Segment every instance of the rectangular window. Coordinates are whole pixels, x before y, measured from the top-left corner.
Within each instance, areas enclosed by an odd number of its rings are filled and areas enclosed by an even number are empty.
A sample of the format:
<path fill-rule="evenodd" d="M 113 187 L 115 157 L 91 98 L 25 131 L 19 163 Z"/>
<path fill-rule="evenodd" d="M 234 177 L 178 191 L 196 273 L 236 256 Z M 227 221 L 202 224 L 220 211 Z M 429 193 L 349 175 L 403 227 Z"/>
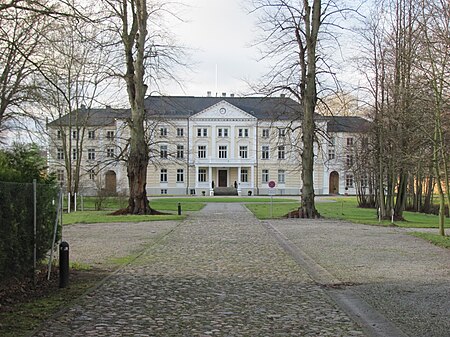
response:
<path fill-rule="evenodd" d="M 244 183 L 248 182 L 248 169 L 241 169 L 241 182 L 245 182 Z"/>
<path fill-rule="evenodd" d="M 56 177 L 58 182 L 64 182 L 64 170 L 60 169 L 59 168 L 56 172 Z"/>
<path fill-rule="evenodd" d="M 166 145 L 161 145 L 160 148 L 160 158 L 165 159 L 169 158 L 168 157 L 168 146 Z"/>
<path fill-rule="evenodd" d="M 162 183 L 166 183 L 168 182 L 168 178 L 167 169 L 161 169 L 160 172 L 160 182 Z"/>
<path fill-rule="evenodd" d="M 200 182 L 204 182 L 208 181 L 206 179 L 206 169 L 199 169 L 198 174 L 198 181 Z"/>
<path fill-rule="evenodd" d="M 265 138 L 269 138 L 269 129 L 265 128 L 267 129 L 262 129 L 262 137 Z"/>
<path fill-rule="evenodd" d="M 366 188 L 369 186 L 369 180 L 367 175 L 364 175 L 361 179 L 361 187 Z"/>
<path fill-rule="evenodd" d="M 228 128 L 218 128 L 218 137 L 228 137 Z"/>
<path fill-rule="evenodd" d="M 57 130 L 57 139 L 61 139 L 62 135 L 62 134 L 61 130 Z"/>
<path fill-rule="evenodd" d="M 88 131 L 88 139 L 95 139 L 95 131 L 91 130 L 92 131 Z"/>
<path fill-rule="evenodd" d="M 72 131 L 72 139 L 79 139 L 79 131 Z"/>
<path fill-rule="evenodd" d="M 114 148 L 107 148 L 106 157 L 110 158 L 114 158 L 115 153 Z"/>
<path fill-rule="evenodd" d="M 176 176 L 177 182 L 184 182 L 184 169 L 177 169 L 177 178 Z"/>
<path fill-rule="evenodd" d="M 347 167 L 349 167 L 353 166 L 353 155 L 349 154 L 346 157 L 346 161 Z"/>
<path fill-rule="evenodd" d="M 106 138 L 112 140 L 115 138 L 115 132 L 113 131 L 107 131 L 106 134 Z"/>
<path fill-rule="evenodd" d="M 161 189 L 160 191 L 161 195 L 167 195 L 168 193 L 167 189 Z"/>
<path fill-rule="evenodd" d="M 95 149 L 88 149 L 88 160 L 95 160 Z"/>
<path fill-rule="evenodd" d="M 346 174 L 346 187 L 353 187 L 354 181 L 353 183 L 354 178 L 353 180 L 353 175 L 351 174 Z"/>
<path fill-rule="evenodd" d="M 283 184 L 285 183 L 285 179 L 286 175 L 285 170 L 278 170 L 278 182 L 279 184 Z"/>
<path fill-rule="evenodd" d="M 223 159 L 227 158 L 227 147 L 226 145 L 222 145 L 220 146 L 219 147 L 219 158 Z"/>
<path fill-rule="evenodd" d="M 184 128 L 177 128 L 177 137 L 183 137 L 184 135 Z"/>
<path fill-rule="evenodd" d="M 239 137 L 248 137 L 249 135 L 249 129 L 245 128 L 240 128 L 239 130 L 238 128 L 238 133 Z"/>
<path fill-rule="evenodd" d="M 354 144 L 354 139 L 352 137 L 348 137 L 347 140 L 347 146 L 353 146 Z"/>
<path fill-rule="evenodd" d="M 269 179 L 269 170 L 267 169 L 263 169 L 262 172 L 262 183 L 268 183 Z"/>
<path fill-rule="evenodd" d="M 76 148 L 73 148 L 72 151 L 72 159 L 75 160 L 77 159 L 77 156 L 78 152 Z"/>
<path fill-rule="evenodd" d="M 197 136 L 200 137 L 207 137 L 207 128 L 198 128 L 197 131 Z"/>
<path fill-rule="evenodd" d="M 246 146 L 240 146 L 239 151 L 239 157 L 245 159 L 249 158 L 248 157 L 248 147 Z"/>
<path fill-rule="evenodd" d="M 335 158 L 335 149 L 333 148 L 329 148 L 328 151 L 328 159 L 330 160 L 334 160 Z"/>
<path fill-rule="evenodd" d="M 278 146 L 278 159 L 285 159 L 285 146 Z"/>
<path fill-rule="evenodd" d="M 60 160 L 64 159 L 64 153 L 63 148 L 58 148 L 57 151 L 57 159 Z"/>
<path fill-rule="evenodd" d="M 88 171 L 89 177 L 90 180 L 94 180 L 95 178 L 95 173 L 93 169 L 91 169 Z"/>
<path fill-rule="evenodd" d="M 198 158 L 206 158 L 206 147 L 205 145 L 202 145 L 198 146 Z"/>
<path fill-rule="evenodd" d="M 177 159 L 181 159 L 184 158 L 184 146 L 182 145 L 177 145 Z"/>
<path fill-rule="evenodd" d="M 286 135 L 286 129 L 282 128 L 280 128 L 279 130 L 278 128 L 279 136 L 280 137 L 285 137 Z"/>
<path fill-rule="evenodd" d="M 269 146 L 265 145 L 263 147 L 262 145 L 261 158 L 264 159 L 269 159 Z"/>
<path fill-rule="evenodd" d="M 160 130 L 160 137 L 166 137 L 168 133 L 168 131 L 166 127 L 161 127 Z"/>

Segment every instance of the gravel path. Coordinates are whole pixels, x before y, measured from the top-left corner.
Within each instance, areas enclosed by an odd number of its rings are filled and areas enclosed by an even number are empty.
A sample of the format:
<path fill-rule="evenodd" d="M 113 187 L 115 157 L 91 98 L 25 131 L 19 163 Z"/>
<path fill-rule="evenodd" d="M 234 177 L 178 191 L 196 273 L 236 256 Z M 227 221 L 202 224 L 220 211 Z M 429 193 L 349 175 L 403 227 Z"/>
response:
<path fill-rule="evenodd" d="M 279 245 L 271 233 L 240 204 L 208 204 L 202 211 L 193 215 L 186 221 L 172 231 L 150 247 L 131 264 L 115 273 L 102 285 L 60 316 L 46 323 L 46 328 L 36 336 L 254 336 L 331 336 L 364 336 L 363 332 L 331 299 L 326 293 Z"/>
<path fill-rule="evenodd" d="M 321 220 L 313 222 L 301 219 L 270 221 L 271 225 L 283 234 L 289 241 L 342 282 L 354 283 L 351 289 L 391 321 L 409 336 L 438 337 L 450 336 L 450 251 L 432 245 L 423 240 L 407 235 L 408 230 L 397 228 L 386 228 L 353 224 L 339 221 Z"/>

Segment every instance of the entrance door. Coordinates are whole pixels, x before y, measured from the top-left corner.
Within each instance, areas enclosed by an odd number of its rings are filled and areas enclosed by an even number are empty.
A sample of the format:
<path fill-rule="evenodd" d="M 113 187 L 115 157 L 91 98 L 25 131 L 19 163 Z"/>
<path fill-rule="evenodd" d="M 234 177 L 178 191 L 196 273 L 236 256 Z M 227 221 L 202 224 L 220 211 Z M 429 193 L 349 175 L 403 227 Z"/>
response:
<path fill-rule="evenodd" d="M 338 172 L 334 171 L 330 173 L 329 182 L 329 194 L 339 194 L 339 176 Z"/>
<path fill-rule="evenodd" d="M 227 177 L 228 173 L 227 170 L 220 170 L 218 171 L 219 181 L 219 187 L 227 187 L 228 185 L 227 181 Z"/>
<path fill-rule="evenodd" d="M 105 175 L 105 189 L 108 194 L 115 194 L 116 192 L 116 173 L 113 171 L 107 171 Z"/>

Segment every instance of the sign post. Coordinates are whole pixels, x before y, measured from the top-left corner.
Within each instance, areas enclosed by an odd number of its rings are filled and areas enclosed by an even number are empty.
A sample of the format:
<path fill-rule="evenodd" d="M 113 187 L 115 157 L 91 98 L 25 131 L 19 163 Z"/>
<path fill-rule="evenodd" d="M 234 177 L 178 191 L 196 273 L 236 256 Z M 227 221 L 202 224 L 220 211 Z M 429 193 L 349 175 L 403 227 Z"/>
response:
<path fill-rule="evenodd" d="M 276 190 L 275 192 L 275 188 L 276 184 L 275 181 L 272 180 L 268 182 L 269 192 L 269 194 L 271 198 L 270 214 L 270 218 L 273 218 L 273 195 L 274 197 Z"/>

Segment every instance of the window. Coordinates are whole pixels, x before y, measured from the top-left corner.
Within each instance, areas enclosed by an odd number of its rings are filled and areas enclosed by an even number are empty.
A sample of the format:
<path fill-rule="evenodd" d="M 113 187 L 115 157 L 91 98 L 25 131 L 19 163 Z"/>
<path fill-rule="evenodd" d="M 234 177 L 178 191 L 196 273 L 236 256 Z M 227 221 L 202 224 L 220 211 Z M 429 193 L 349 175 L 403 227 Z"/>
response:
<path fill-rule="evenodd" d="M 57 130 L 57 139 L 61 139 L 62 134 L 61 130 Z"/>
<path fill-rule="evenodd" d="M 347 146 L 352 146 L 354 145 L 354 141 L 352 137 L 348 137 L 347 140 Z"/>
<path fill-rule="evenodd" d="M 88 139 L 95 139 L 95 131 L 91 130 L 92 131 L 88 131 Z"/>
<path fill-rule="evenodd" d="M 168 133 L 168 131 L 166 127 L 161 127 L 160 130 L 160 137 L 166 137 Z"/>
<path fill-rule="evenodd" d="M 88 149 L 88 160 L 95 160 L 95 149 Z"/>
<path fill-rule="evenodd" d="M 346 174 L 346 187 L 353 187 L 353 175 L 351 174 Z"/>
<path fill-rule="evenodd" d="M 72 159 L 75 160 L 77 159 L 77 156 L 78 152 L 76 148 L 73 148 L 72 151 Z"/>
<path fill-rule="evenodd" d="M 262 137 L 265 138 L 269 138 L 269 129 L 265 128 L 267 129 L 262 129 Z"/>
<path fill-rule="evenodd" d="M 168 146 L 166 145 L 161 145 L 160 148 L 160 158 L 167 159 L 168 157 Z"/>
<path fill-rule="evenodd" d="M 207 128 L 197 128 L 197 136 L 200 137 L 207 137 Z"/>
<path fill-rule="evenodd" d="M 202 145 L 198 146 L 198 158 L 206 158 L 206 147 L 205 145 Z"/>
<path fill-rule="evenodd" d="M 328 151 L 328 159 L 330 160 L 334 160 L 335 158 L 335 149 L 333 148 L 329 148 Z"/>
<path fill-rule="evenodd" d="M 285 183 L 285 179 L 286 175 L 285 170 L 278 170 L 278 182 L 279 184 L 283 184 Z"/>
<path fill-rule="evenodd" d="M 244 183 L 248 182 L 248 169 L 241 169 L 241 182 L 246 182 Z"/>
<path fill-rule="evenodd" d="M 72 139 L 79 139 L 79 131 L 72 131 Z"/>
<path fill-rule="evenodd" d="M 56 172 L 56 177 L 58 182 L 64 182 L 64 170 L 60 169 L 59 168 Z"/>
<path fill-rule="evenodd" d="M 113 131 L 107 131 L 106 136 L 107 139 L 111 139 L 111 140 L 115 138 L 115 132 Z"/>
<path fill-rule="evenodd" d="M 227 147 L 226 145 L 223 145 L 219 146 L 219 158 L 223 158 L 221 159 L 227 158 Z"/>
<path fill-rule="evenodd" d="M 176 179 L 178 179 L 175 181 L 180 182 L 184 182 L 184 169 L 177 169 L 177 175 Z"/>
<path fill-rule="evenodd" d="M 262 147 L 262 157 L 260 158 L 265 159 L 269 159 L 269 146 L 265 145 L 263 146 Z"/>
<path fill-rule="evenodd" d="M 353 164 L 353 155 L 349 154 L 346 157 L 346 161 L 347 167 L 351 167 Z"/>
<path fill-rule="evenodd" d="M 285 146 L 278 146 L 278 159 L 285 159 Z"/>
<path fill-rule="evenodd" d="M 208 181 L 206 179 L 206 169 L 199 169 L 198 174 L 198 181 L 200 182 L 204 182 Z"/>
<path fill-rule="evenodd" d="M 168 178 L 167 169 L 161 169 L 160 172 L 160 182 L 162 183 L 166 183 L 168 182 Z"/>
<path fill-rule="evenodd" d="M 361 187 L 363 188 L 367 188 L 369 184 L 368 182 L 369 182 L 368 176 L 367 175 L 363 175 L 365 176 L 362 176 L 361 181 Z"/>
<path fill-rule="evenodd" d="M 162 195 L 167 195 L 168 193 L 167 194 L 167 189 L 161 189 L 160 192 Z"/>
<path fill-rule="evenodd" d="M 244 159 L 248 158 L 248 147 L 246 146 L 240 146 L 239 151 L 239 157 Z"/>
<path fill-rule="evenodd" d="M 184 135 L 184 128 L 177 128 L 177 137 L 183 137 Z"/>
<path fill-rule="evenodd" d="M 177 159 L 182 159 L 184 156 L 184 146 L 182 145 L 177 145 Z"/>
<path fill-rule="evenodd" d="M 238 128 L 238 133 L 239 137 L 248 137 L 249 135 L 249 129 L 245 128 L 240 128 L 239 130 Z"/>
<path fill-rule="evenodd" d="M 279 137 L 285 137 L 286 135 L 286 129 L 284 129 L 280 128 L 279 130 L 278 128 Z"/>
<path fill-rule="evenodd" d="M 114 158 L 115 153 L 114 148 L 107 148 L 106 157 L 110 158 Z"/>
<path fill-rule="evenodd" d="M 228 137 L 228 128 L 218 128 L 218 137 Z"/>
<path fill-rule="evenodd" d="M 263 169 L 262 172 L 262 183 L 268 183 L 269 179 L 269 170 L 267 169 Z"/>
<path fill-rule="evenodd" d="M 95 178 L 95 173 L 93 169 L 91 169 L 88 171 L 89 177 L 90 180 L 94 180 Z"/>
<path fill-rule="evenodd" d="M 60 160 L 64 159 L 64 152 L 62 148 L 58 148 L 57 151 L 57 159 Z"/>

